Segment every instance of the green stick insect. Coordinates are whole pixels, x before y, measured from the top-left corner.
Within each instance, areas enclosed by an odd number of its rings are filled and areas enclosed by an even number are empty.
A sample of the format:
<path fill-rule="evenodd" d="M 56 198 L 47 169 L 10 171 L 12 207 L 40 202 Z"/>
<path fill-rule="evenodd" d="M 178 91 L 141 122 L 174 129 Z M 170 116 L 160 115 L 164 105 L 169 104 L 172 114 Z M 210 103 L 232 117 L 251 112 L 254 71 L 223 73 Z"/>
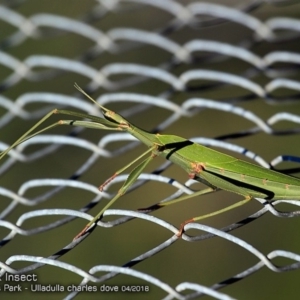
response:
<path fill-rule="evenodd" d="M 133 185 L 146 166 L 157 156 L 162 156 L 179 166 L 187 172 L 189 177 L 205 184 L 207 188 L 196 192 L 190 195 L 186 195 L 165 203 L 158 203 L 141 211 L 156 209 L 194 197 L 210 193 L 220 189 L 241 195 L 244 199 L 234 204 L 212 213 L 192 218 L 182 223 L 179 231 L 177 235 L 181 236 L 183 232 L 185 224 L 220 214 L 245 204 L 254 198 L 262 198 L 269 200 L 291 199 L 300 200 L 300 179 L 299 179 L 243 161 L 233 157 L 194 143 L 184 138 L 173 135 L 169 135 L 153 134 L 145 131 L 135 126 L 120 115 L 102 106 L 89 96 L 75 83 L 76 88 L 93 102 L 99 106 L 104 116 L 104 119 L 98 117 L 71 111 L 54 109 L 44 117 L 35 125 L 7 149 L 0 154 L 0 160 L 13 148 L 19 144 L 51 128 L 61 125 L 79 126 L 88 128 L 128 132 L 150 148 L 127 165 L 114 174 L 99 187 L 100 191 L 119 174 L 138 162 L 142 160 L 131 172 L 123 185 L 112 200 L 94 217 L 74 239 L 81 237 L 101 219 L 105 210 L 106 210 Z M 70 116 L 90 120 L 61 120 L 45 128 L 33 133 L 32 132 L 53 114 L 70 115 Z"/>

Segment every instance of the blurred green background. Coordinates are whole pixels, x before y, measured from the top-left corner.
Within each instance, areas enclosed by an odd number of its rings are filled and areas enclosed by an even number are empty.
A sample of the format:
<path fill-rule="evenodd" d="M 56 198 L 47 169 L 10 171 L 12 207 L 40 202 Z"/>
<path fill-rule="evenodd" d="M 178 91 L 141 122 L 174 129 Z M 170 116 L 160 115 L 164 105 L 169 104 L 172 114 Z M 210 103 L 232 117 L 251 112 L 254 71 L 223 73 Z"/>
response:
<path fill-rule="evenodd" d="M 158 278 L 173 287 L 182 282 L 191 282 L 208 286 L 226 279 L 256 264 L 258 259 L 238 246 L 219 238 L 192 243 L 180 240 L 160 253 L 137 265 L 135 269 Z M 140 220 L 135 220 L 109 229 L 98 228 L 77 247 L 59 259 L 87 271 L 93 266 L 102 264 L 119 266 L 160 244 L 171 236 L 169 232 L 156 225 Z M 67 178 L 91 155 L 87 151 L 66 146 L 55 153 L 32 163 L 16 163 L 1 179 L 1 186 L 16 192 L 24 181 L 37 178 Z M 300 218 L 283 219 L 267 214 L 261 218 L 231 233 L 249 243 L 266 255 L 277 248 L 300 254 L 299 228 Z M 265 267 L 258 272 L 220 291 L 238 299 L 298 299 L 297 287 L 300 270 L 283 273 L 275 273 Z M 1 249 L 1 261 L 5 262 L 12 255 L 21 254 L 48 257 L 69 243 L 87 222 L 79 219 L 58 228 L 36 235 L 26 237 L 19 235 Z M 234 115 L 206 109 L 191 118 L 182 118 L 164 132 L 189 138 L 198 136 L 214 137 L 253 127 L 252 123 Z M 34 54 L 57 56 L 74 59 L 93 46 L 92 42 L 79 35 L 67 33 L 61 33 L 43 38 L 27 38 L 23 43 L 4 50 L 21 61 Z M 90 25 L 104 32 L 117 27 L 130 27 L 153 31 L 163 27 L 173 18 L 166 12 L 147 5 L 119 12 L 114 10 Z M 239 196 L 224 191 L 213 195 L 193 199 L 158 211 L 152 214 L 177 226 L 186 219 L 220 209 L 239 200 Z M 97 1 L 28 0 L 14 7 L 15 11 L 26 17 L 41 13 L 50 13 L 78 19 L 94 11 Z M 298 135 L 274 136 L 262 133 L 249 137 L 232 141 L 258 154 L 268 161 L 281 154 L 299 155 L 299 140 Z M 186 26 L 170 35 L 170 39 L 182 44 L 194 39 L 207 39 L 235 44 L 252 35 L 251 31 L 237 24 L 226 22 L 198 30 Z M 66 72 L 48 80 L 35 82 L 24 79 L 13 87 L 2 92 L 7 98 L 14 99 L 25 93 L 39 91 L 74 95 L 74 81 L 82 87 L 89 83 L 88 79 L 78 74 Z M 154 67 L 171 59 L 170 54 L 156 47 L 145 45 L 121 54 L 104 52 L 96 59 L 86 63 L 97 69 L 114 62 L 133 62 Z M 87 192 L 68 188 L 36 207 L 19 206 L 6 219 L 14 223 L 20 215 L 28 211 L 46 208 L 63 208 L 78 209 L 86 204 L 94 196 Z M 121 198 L 113 207 L 121 209 L 135 209 L 153 204 L 174 192 L 174 188 L 155 182 L 149 182 L 137 190 Z M 143 145 L 114 159 L 101 158 L 80 180 L 98 186 L 119 169 L 145 150 Z M 249 92 L 234 86 L 225 86 L 216 88 L 192 92 L 172 93 L 170 101 L 180 104 L 192 97 L 213 99 L 234 98 Z M 236 104 L 246 108 L 265 120 L 277 112 L 285 111 L 300 115 L 300 104 L 288 104 L 272 105 L 261 99 Z M 80 284 L 81 276 L 56 267 L 46 266 L 34 271 L 41 284 Z M 171 71 L 178 76 L 187 70 L 201 68 L 240 74 L 251 66 L 239 60 L 226 59 L 215 62 L 193 65 L 185 64 Z M 218 228 L 239 221 L 261 208 L 256 201 L 245 206 L 202 222 Z M 151 292 L 142 294 L 122 293 L 83 293 L 78 295 L 78 299 L 90 299 L 100 296 L 104 299 L 162 299 L 166 294 L 157 287 L 151 286 Z M 299 5 L 279 6 L 265 4 L 251 14 L 263 21 L 276 16 L 299 18 L 300 14 Z M 146 130 L 150 130 L 170 115 L 161 109 L 153 108 L 130 118 L 131 122 Z M 35 124 L 36 120 L 26 121 L 17 118 L 0 130 L 0 140 L 11 144 L 28 128 Z M 250 50 L 260 56 L 278 50 L 299 52 L 299 42 L 278 43 L 261 42 Z M 141 84 L 122 89 L 123 91 L 154 95 L 170 89 L 167 85 L 155 80 L 150 80 Z M 25 291 L 21 293 L 5 293 L 5 299 L 23 298 L 58 299 L 65 297 L 68 293 L 36 293 Z M 138 279 L 120 275 L 105 283 L 109 285 L 136 284 L 148 284 Z M 178 167 L 173 166 L 163 173 L 184 183 L 188 175 Z M 79 136 L 96 144 L 107 132 L 86 130 Z M 58 217 L 36 218 L 25 223 L 24 228 L 28 229 L 47 224 L 59 218 Z M 0 35 L 2 41 L 17 29 L 2 21 Z M 272 79 L 264 74 L 251 79 L 263 87 Z M 48 189 L 38 188 L 29 191 L 24 196 L 30 199 Z M 162 163 L 163 159 L 157 159 L 145 171 L 150 172 Z M 1 67 L 0 76 L 3 80 L 11 74 L 11 70 Z M 242 1 L 213 1 L 228 6 L 235 6 Z M 0 209 L 5 209 L 11 201 L 1 196 Z M 130 107 L 117 104 L 109 107 L 117 111 Z M 278 259 L 273 262 L 278 265 L 290 264 L 289 260 Z M 52 131 L 61 134 L 69 132 L 69 128 L 58 128 Z M 11 264 L 16 269 L 29 265 L 23 262 Z M 277 129 L 288 128 L 291 124 L 281 122 Z M 101 203 L 90 212 L 93 216 L 100 210 Z M 93 97 L 109 92 L 100 88 Z M 125 143 L 116 143 L 108 149 L 117 149 Z M 4 238 L 10 232 L 1 227 L 1 234 Z M 32 105 L 26 109 L 37 109 L 39 105 Z M 299 80 L 297 72 L 292 79 Z M 279 168 L 293 166 L 287 163 Z M 184 5 L 192 1 L 179 1 Z M 28 153 L 37 149 L 31 146 Z M 283 211 L 291 208 L 281 206 Z M 111 190 L 117 190 L 118 183 Z M 192 187 L 202 188 L 200 184 Z M 7 110 L 1 109 L 3 115 Z"/>

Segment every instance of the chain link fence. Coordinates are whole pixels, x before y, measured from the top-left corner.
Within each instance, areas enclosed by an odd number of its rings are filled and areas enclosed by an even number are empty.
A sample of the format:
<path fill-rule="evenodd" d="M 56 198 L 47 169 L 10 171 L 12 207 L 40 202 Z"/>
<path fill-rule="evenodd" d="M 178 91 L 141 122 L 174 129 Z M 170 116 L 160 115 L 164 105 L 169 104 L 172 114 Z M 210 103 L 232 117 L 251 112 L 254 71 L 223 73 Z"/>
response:
<path fill-rule="evenodd" d="M 295 176 L 299 173 L 300 66 L 300 4 L 296 1 L 212 1 L 134 0 L 62 1 L 12 0 L 0 2 L 0 37 L 0 127 L 0 151 L 4 150 L 53 108 L 62 108 L 100 116 L 99 109 L 77 92 L 73 86 L 75 81 L 102 104 L 120 113 L 131 122 L 148 131 L 179 135 L 242 159 Z M 127 194 L 120 198 L 91 233 L 79 240 L 71 240 L 83 228 L 91 215 L 95 215 L 115 194 L 129 174 L 121 174 L 101 192 L 96 188 L 117 170 L 128 164 L 145 150 L 144 146 L 127 134 L 61 126 L 34 137 L 10 152 L 0 165 L 1 183 L 1 277 L 0 292 L 5 298 L 86 299 L 98 297 L 105 299 L 255 299 L 299 299 L 297 288 L 300 264 L 299 219 L 299 203 L 290 199 L 268 203 L 261 199 L 216 217 L 186 225 L 186 231 L 180 240 L 176 235 L 179 225 L 185 220 L 217 210 L 241 200 L 240 196 L 223 191 L 182 202 L 148 214 L 138 213 L 137 209 L 199 190 L 204 186 L 189 179 L 183 170 L 159 158 L 154 160 Z M 52 124 L 63 116 L 52 116 L 45 126 Z"/>

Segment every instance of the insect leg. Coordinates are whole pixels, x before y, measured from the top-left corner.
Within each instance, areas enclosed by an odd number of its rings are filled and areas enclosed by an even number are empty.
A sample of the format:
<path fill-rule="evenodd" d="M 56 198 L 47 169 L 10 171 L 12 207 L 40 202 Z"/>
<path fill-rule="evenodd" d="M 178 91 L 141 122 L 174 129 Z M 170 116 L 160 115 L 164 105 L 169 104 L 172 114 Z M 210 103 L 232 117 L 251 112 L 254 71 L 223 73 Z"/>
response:
<path fill-rule="evenodd" d="M 112 200 L 92 219 L 84 228 L 80 233 L 75 236 L 74 241 L 83 235 L 93 226 L 102 218 L 104 211 L 108 209 L 115 201 L 123 195 L 132 184 L 134 184 L 137 179 L 144 169 L 148 164 L 155 156 L 156 155 L 152 154 L 141 163 L 133 169 L 127 178 L 124 184 L 123 185 Z M 149 154 L 149 151 L 145 152 Z"/>
<path fill-rule="evenodd" d="M 249 198 L 245 198 L 245 199 L 234 204 L 226 207 L 220 210 L 204 215 L 197 217 L 192 218 L 183 222 L 180 226 L 179 232 L 176 235 L 179 237 L 181 237 L 184 231 L 184 227 L 186 224 L 201 220 L 207 218 L 220 214 L 233 209 L 237 207 L 241 206 L 247 203 L 251 200 L 252 200 L 252 197 L 249 196 Z"/>

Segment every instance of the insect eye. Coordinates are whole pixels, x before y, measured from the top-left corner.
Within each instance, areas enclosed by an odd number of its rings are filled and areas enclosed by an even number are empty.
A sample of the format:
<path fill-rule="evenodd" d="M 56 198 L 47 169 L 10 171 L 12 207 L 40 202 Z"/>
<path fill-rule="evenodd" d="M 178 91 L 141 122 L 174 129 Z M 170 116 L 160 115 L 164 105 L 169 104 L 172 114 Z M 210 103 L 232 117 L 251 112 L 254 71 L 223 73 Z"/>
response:
<path fill-rule="evenodd" d="M 107 119 L 107 120 L 112 122 L 116 124 L 119 124 L 119 122 L 118 122 L 109 115 L 106 113 L 104 115 L 105 119 Z"/>

